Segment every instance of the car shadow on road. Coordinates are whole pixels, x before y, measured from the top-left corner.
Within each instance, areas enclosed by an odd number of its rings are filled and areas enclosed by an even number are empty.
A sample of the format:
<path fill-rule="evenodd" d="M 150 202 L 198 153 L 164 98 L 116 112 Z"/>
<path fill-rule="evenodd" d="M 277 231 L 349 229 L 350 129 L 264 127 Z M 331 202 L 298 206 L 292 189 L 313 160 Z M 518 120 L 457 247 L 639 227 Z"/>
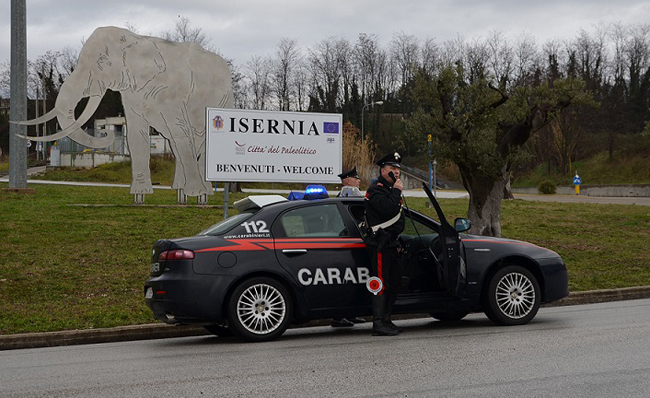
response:
<path fill-rule="evenodd" d="M 456 334 L 497 333 L 503 328 L 496 325 L 486 318 L 478 317 L 454 321 L 441 321 L 424 318 L 394 321 L 405 330 L 396 339 L 405 338 L 424 338 L 433 337 L 452 332 Z M 390 338 L 371 336 L 372 328 L 372 322 L 348 328 L 335 328 L 328 326 L 292 327 L 276 340 L 270 342 L 252 343 L 256 345 L 273 344 L 279 342 L 298 342 L 310 340 L 313 345 L 315 339 L 320 339 L 319 345 L 340 344 L 342 339 L 346 339 L 346 343 L 352 343 L 354 338 L 361 336 L 366 336 L 384 340 Z M 163 345 L 172 347 L 193 346 L 205 346 L 251 344 L 233 336 L 225 337 L 210 335 L 173 339 L 167 339 L 159 341 Z M 556 326 L 551 320 L 550 329 Z M 530 324 L 539 324 L 535 320 Z"/>

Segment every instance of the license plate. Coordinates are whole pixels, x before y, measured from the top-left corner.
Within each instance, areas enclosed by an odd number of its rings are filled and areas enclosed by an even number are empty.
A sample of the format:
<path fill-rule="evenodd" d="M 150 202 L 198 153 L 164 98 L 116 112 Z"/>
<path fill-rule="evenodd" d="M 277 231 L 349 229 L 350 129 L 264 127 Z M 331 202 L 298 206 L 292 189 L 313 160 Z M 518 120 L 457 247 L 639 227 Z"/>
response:
<path fill-rule="evenodd" d="M 144 298 L 149 299 L 153 298 L 153 291 L 152 287 L 148 287 Z"/>
<path fill-rule="evenodd" d="M 153 273 L 158 273 L 160 270 L 160 265 L 157 261 L 156 263 L 152 263 L 151 266 L 150 272 Z"/>

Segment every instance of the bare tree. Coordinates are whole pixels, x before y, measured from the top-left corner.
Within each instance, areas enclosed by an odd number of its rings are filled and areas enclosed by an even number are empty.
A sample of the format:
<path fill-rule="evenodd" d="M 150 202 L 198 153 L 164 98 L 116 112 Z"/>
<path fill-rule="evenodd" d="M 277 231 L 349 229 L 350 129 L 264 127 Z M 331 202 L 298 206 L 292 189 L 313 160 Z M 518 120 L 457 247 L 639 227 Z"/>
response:
<path fill-rule="evenodd" d="M 486 44 L 478 38 L 465 46 L 466 73 L 469 83 L 479 79 L 491 78 L 488 68 L 488 62 L 490 57 L 490 53 Z"/>
<path fill-rule="evenodd" d="M 294 88 L 292 83 L 300 62 L 300 53 L 297 45 L 297 41 L 292 39 L 282 38 L 276 49 L 276 57 L 273 61 L 272 81 L 272 90 L 277 102 L 278 110 L 283 111 L 289 111 L 291 107 L 292 101 L 294 94 Z"/>
<path fill-rule="evenodd" d="M 492 31 L 488 37 L 486 43 L 489 53 L 489 58 L 488 63 L 490 72 L 500 87 L 505 88 L 507 80 L 512 76 L 514 60 L 514 50 L 501 31 Z"/>
<path fill-rule="evenodd" d="M 179 15 L 179 19 L 175 23 L 174 29 L 162 32 L 160 36 L 166 40 L 178 42 L 192 42 L 200 45 L 208 51 L 215 52 L 210 43 L 210 39 L 203 32 L 202 28 L 196 27 L 192 27 L 189 18 Z"/>
<path fill-rule="evenodd" d="M 385 88 L 383 84 L 385 72 L 387 67 L 386 62 L 387 56 L 380 46 L 378 39 L 376 35 L 368 35 L 363 33 L 359 35 L 358 40 L 354 47 L 354 54 L 355 66 L 358 83 L 360 87 L 360 93 L 362 100 L 366 102 L 370 99 L 377 99 L 376 94 L 377 92 L 381 93 Z"/>
<path fill-rule="evenodd" d="M 344 100 L 344 90 L 342 90 L 344 84 L 349 77 L 348 74 L 350 70 L 348 61 L 351 55 L 351 48 L 349 42 L 345 39 L 331 37 L 318 43 L 313 47 L 309 49 L 309 65 L 313 84 L 311 96 L 315 106 L 320 110 L 331 112 L 335 112 L 343 106 Z"/>
<path fill-rule="evenodd" d="M 440 55 L 439 54 L 440 50 L 434 39 L 428 37 L 424 42 L 421 48 L 421 64 L 424 69 L 430 73 L 436 73 L 440 61 L 439 59 Z"/>
<path fill-rule="evenodd" d="M 440 55 L 440 67 L 449 67 L 457 64 L 466 62 L 467 45 L 464 37 L 459 35 L 455 39 L 451 40 L 446 40 L 443 44 L 441 48 Z"/>
<path fill-rule="evenodd" d="M 293 84 L 295 92 L 296 110 L 301 112 L 306 111 L 308 106 L 309 100 L 309 73 L 308 69 L 305 65 L 304 62 L 300 62 L 295 72 L 294 77 Z"/>
<path fill-rule="evenodd" d="M 542 46 L 542 55 L 546 60 L 546 66 L 542 69 L 546 71 L 545 76 L 550 82 L 562 76 L 561 65 L 566 65 L 566 60 L 564 60 L 564 56 L 566 53 L 562 51 L 563 44 L 558 40 L 549 40 Z"/>
<path fill-rule="evenodd" d="M 574 42 L 572 48 L 574 52 L 579 75 L 586 82 L 589 89 L 595 90 L 599 89 L 603 80 L 604 68 L 606 61 L 604 35 L 598 32 L 594 37 L 582 29 Z"/>
<path fill-rule="evenodd" d="M 629 28 L 628 38 L 626 41 L 625 52 L 628 69 L 629 87 L 629 99 L 631 108 L 629 117 L 633 120 L 632 128 L 636 131 L 640 131 L 643 129 L 644 115 L 647 115 L 650 104 L 650 24 L 644 24 L 642 25 L 634 25 Z"/>
<path fill-rule="evenodd" d="M 246 83 L 246 79 L 245 75 L 241 72 L 239 66 L 235 64 L 233 60 L 228 58 L 224 57 L 231 71 L 232 81 L 232 85 L 234 104 L 233 103 L 234 108 L 245 109 L 247 108 L 248 98 L 248 87 Z"/>
<path fill-rule="evenodd" d="M 399 79 L 397 83 L 402 86 L 406 85 L 413 77 L 415 69 L 420 63 L 419 54 L 419 44 L 418 39 L 414 36 L 399 32 L 394 35 L 390 45 L 390 51 L 391 57 L 399 73 Z"/>
<path fill-rule="evenodd" d="M 515 60 L 514 58 L 515 64 L 513 80 L 514 84 L 518 86 L 533 84 L 533 80 L 537 71 L 541 68 L 541 64 L 537 49 L 537 45 L 534 37 L 525 33 L 518 36 L 514 46 Z"/>
<path fill-rule="evenodd" d="M 268 58 L 263 58 L 259 56 L 254 56 L 247 64 L 245 74 L 248 80 L 251 93 L 250 104 L 254 109 L 265 110 L 270 100 L 271 92 L 270 84 L 271 64 L 271 60 Z"/>
<path fill-rule="evenodd" d="M 556 159 L 561 171 L 565 174 L 570 173 L 569 166 L 571 159 L 574 157 L 576 148 L 579 142 L 583 129 L 574 109 L 566 109 L 559 113 L 557 117 L 549 123 L 548 127 L 552 136 L 552 154 Z"/>

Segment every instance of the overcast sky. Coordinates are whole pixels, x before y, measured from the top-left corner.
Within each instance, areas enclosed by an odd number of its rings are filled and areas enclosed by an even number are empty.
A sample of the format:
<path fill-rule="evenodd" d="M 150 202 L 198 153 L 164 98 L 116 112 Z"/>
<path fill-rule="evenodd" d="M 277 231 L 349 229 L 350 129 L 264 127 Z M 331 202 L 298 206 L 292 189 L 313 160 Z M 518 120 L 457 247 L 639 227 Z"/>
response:
<path fill-rule="evenodd" d="M 548 0 L 540 1 L 518 0 L 276 0 L 27 0 L 27 59 L 34 60 L 48 50 L 60 50 L 67 46 L 81 49 L 81 38 L 87 38 L 98 26 L 135 26 L 140 34 L 157 36 L 164 31 L 172 30 L 179 16 L 188 17 L 192 26 L 202 28 L 213 48 L 242 67 L 253 55 L 273 55 L 276 46 L 282 38 L 296 39 L 300 48 L 305 49 L 329 37 L 344 37 L 354 44 L 359 33 L 376 34 L 383 46 L 387 46 L 396 31 L 414 35 L 420 39 L 433 38 L 439 43 L 461 36 L 470 39 L 485 37 L 492 31 L 498 30 L 513 38 L 525 32 L 535 37 L 540 45 L 550 39 L 573 39 L 581 29 L 593 33 L 595 24 L 621 23 L 625 25 L 650 23 L 650 0 Z M 0 0 L 0 64 L 10 60 L 10 0 Z"/>

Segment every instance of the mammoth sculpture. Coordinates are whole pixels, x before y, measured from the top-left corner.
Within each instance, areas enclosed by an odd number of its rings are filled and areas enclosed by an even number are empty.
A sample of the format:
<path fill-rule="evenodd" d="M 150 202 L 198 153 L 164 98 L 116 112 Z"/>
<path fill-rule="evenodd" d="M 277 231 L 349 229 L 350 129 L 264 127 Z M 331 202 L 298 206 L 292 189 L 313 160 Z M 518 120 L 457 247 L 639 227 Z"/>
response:
<path fill-rule="evenodd" d="M 140 203 L 144 201 L 144 195 L 153 192 L 149 166 L 150 148 L 149 130 L 152 126 L 168 141 L 176 161 L 173 188 L 179 190 L 179 199 L 184 195 L 206 198 L 213 193 L 211 184 L 205 181 L 205 107 L 229 108 L 233 103 L 231 72 L 224 59 L 194 43 L 176 43 L 153 37 L 142 36 L 121 28 L 103 27 L 95 30 L 82 48 L 76 68 L 62 85 L 53 110 L 38 118 L 17 123 L 28 125 L 43 123 L 56 117 L 63 131 L 44 137 L 25 137 L 37 141 L 51 141 L 67 136 L 86 147 L 101 148 L 110 146 L 114 139 L 113 133 L 106 130 L 103 137 L 92 137 L 80 129 L 95 112 L 107 89 L 120 92 L 128 129 L 127 140 L 132 162 L 132 180 L 130 191 Z M 88 97 L 88 104 L 77 120 L 74 111 L 80 99 Z"/>

